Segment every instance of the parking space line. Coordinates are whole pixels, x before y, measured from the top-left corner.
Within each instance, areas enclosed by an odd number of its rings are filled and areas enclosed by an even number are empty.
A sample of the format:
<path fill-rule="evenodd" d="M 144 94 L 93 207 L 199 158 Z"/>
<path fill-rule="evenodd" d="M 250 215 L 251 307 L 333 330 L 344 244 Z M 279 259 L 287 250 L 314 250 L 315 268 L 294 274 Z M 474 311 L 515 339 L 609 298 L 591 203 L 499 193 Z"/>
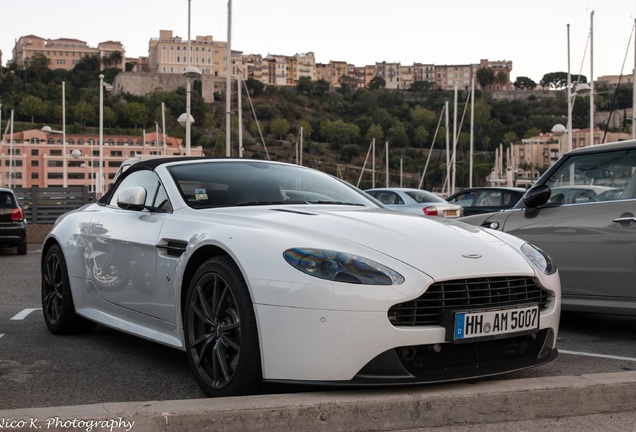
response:
<path fill-rule="evenodd" d="M 610 359 L 617 360 L 631 361 L 636 362 L 636 358 L 616 356 L 600 354 L 580 352 L 564 350 L 559 349 L 559 353 L 574 355 L 593 357 Z"/>
<path fill-rule="evenodd" d="M 17 314 L 13 316 L 10 320 L 22 320 L 24 319 L 31 313 L 38 310 L 41 310 L 41 308 L 28 308 L 23 310 Z"/>

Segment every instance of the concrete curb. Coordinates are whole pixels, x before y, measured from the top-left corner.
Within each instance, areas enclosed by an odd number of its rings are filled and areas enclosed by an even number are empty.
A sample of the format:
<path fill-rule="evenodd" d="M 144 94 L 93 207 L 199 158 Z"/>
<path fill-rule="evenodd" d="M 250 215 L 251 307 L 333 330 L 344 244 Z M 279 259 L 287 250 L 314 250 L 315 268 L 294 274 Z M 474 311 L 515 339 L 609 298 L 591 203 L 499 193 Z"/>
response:
<path fill-rule="evenodd" d="M 636 409 L 636 371 L 576 376 L 564 376 L 413 387 L 395 387 L 388 389 L 364 389 L 329 392 L 252 396 L 228 398 L 102 404 L 0 411 L 0 429 L 28 430 L 36 428 L 49 431 L 130 431 L 139 432 L 162 431 L 282 431 L 387 431 L 431 427 L 491 423 L 632 411 Z"/>

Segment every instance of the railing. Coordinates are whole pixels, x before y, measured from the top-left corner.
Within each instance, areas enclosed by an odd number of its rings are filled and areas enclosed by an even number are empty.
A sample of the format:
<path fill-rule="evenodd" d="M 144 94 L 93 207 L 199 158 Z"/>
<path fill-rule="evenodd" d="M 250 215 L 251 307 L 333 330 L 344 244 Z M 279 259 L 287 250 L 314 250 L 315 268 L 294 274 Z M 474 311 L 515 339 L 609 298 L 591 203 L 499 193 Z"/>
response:
<path fill-rule="evenodd" d="M 59 216 L 69 211 L 74 210 L 86 204 L 95 200 L 94 193 L 89 193 L 87 186 L 71 186 L 66 188 L 59 186 L 42 188 L 35 186 L 30 188 L 14 188 L 15 193 L 25 214 L 26 218 L 30 224 L 53 224 Z"/>

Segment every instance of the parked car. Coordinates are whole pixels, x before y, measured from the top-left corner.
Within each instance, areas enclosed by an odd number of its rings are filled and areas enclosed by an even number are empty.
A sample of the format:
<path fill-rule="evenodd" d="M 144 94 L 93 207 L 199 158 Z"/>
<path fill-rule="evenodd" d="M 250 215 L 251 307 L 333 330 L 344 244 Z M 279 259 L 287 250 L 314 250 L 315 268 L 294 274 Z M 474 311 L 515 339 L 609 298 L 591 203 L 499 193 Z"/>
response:
<path fill-rule="evenodd" d="M 527 189 L 511 187 L 477 187 L 475 188 L 467 188 L 455 193 L 446 199 L 448 202 L 461 205 L 465 216 L 476 214 L 495 212 L 514 207 L 523 196 Z"/>
<path fill-rule="evenodd" d="M 559 277 L 548 256 L 532 245 L 514 237 L 439 218 L 432 219 L 391 211 L 345 182 L 313 169 L 275 162 L 239 159 L 196 159 L 173 158 L 139 161 L 128 168 L 99 202 L 61 216 L 42 246 L 42 307 L 46 325 L 55 334 L 89 330 L 98 323 L 185 351 L 196 381 L 211 397 L 255 393 L 262 381 L 317 383 L 333 385 L 378 385 L 435 382 L 486 376 L 540 365 L 555 358 L 560 308 Z"/>
<path fill-rule="evenodd" d="M 0 246 L 5 246 L 16 247 L 18 255 L 23 255 L 27 253 L 27 221 L 15 195 L 12 189 L 6 188 L 0 188 Z"/>
<path fill-rule="evenodd" d="M 564 310 L 636 315 L 636 140 L 575 149 L 561 157 L 534 185 L 511 211 L 464 217 L 465 222 L 513 234 L 538 246 L 549 254 L 560 269 Z"/>
<path fill-rule="evenodd" d="M 442 198 L 430 192 L 421 189 L 403 188 L 373 188 L 364 191 L 392 210 L 426 216 L 436 216 L 450 218 L 456 218 L 463 215 L 463 209 L 460 205 L 448 203 Z"/>

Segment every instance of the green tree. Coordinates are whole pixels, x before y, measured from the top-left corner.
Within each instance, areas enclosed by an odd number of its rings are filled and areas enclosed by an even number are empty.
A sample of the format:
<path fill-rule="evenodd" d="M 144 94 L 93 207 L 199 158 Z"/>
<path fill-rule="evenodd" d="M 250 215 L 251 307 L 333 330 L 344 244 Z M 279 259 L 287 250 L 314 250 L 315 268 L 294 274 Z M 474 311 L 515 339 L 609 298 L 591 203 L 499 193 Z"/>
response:
<path fill-rule="evenodd" d="M 536 82 L 531 79 L 527 77 L 519 76 L 521 77 L 517 77 L 513 85 L 516 89 L 523 90 L 531 90 L 535 88 L 536 88 Z"/>
<path fill-rule="evenodd" d="M 296 86 L 296 90 L 300 93 L 304 93 L 305 94 L 310 95 L 312 94 L 314 89 L 314 85 L 312 80 L 309 76 L 304 76 L 299 78 Z"/>
<path fill-rule="evenodd" d="M 424 144 L 428 142 L 430 135 L 429 131 L 423 126 L 418 126 L 414 131 L 413 135 L 413 139 L 415 144 L 422 148 Z"/>
<path fill-rule="evenodd" d="M 343 144 L 357 143 L 360 139 L 360 129 L 356 124 L 347 123 L 340 119 L 336 120 L 337 121 L 325 120 L 320 125 L 320 134 L 323 140 L 332 144 L 336 149 L 340 149 Z"/>
<path fill-rule="evenodd" d="M 18 105 L 18 111 L 25 115 L 30 116 L 31 123 L 34 123 L 34 117 L 37 116 L 39 117 L 45 115 L 47 110 L 47 104 L 38 97 L 30 95 L 26 95 Z"/>
<path fill-rule="evenodd" d="M 85 126 L 87 122 L 95 123 L 97 118 L 94 106 L 90 103 L 86 101 L 81 101 L 76 104 L 74 108 L 73 113 L 77 121 L 78 121 Z"/>
<path fill-rule="evenodd" d="M 477 71 L 476 77 L 482 89 L 486 89 L 486 88 L 494 83 L 495 79 L 494 72 L 489 68 L 482 68 Z"/>
<path fill-rule="evenodd" d="M 290 124 L 288 120 L 284 118 L 278 118 L 273 121 L 270 125 L 270 131 L 273 135 L 277 136 L 282 140 L 285 135 L 289 132 L 290 128 Z"/>
<path fill-rule="evenodd" d="M 499 71 L 496 76 L 495 79 L 495 81 L 503 85 L 504 85 L 508 83 L 508 75 L 503 71 Z"/>
<path fill-rule="evenodd" d="M 399 147 L 404 147 L 408 146 L 409 142 L 409 138 L 404 123 L 400 122 L 396 122 L 387 132 L 387 138 L 392 146 Z"/>
<path fill-rule="evenodd" d="M 254 78 L 248 78 L 245 82 L 245 84 L 251 96 L 258 96 L 262 94 L 265 88 L 265 86 L 261 81 L 253 79 Z"/>
<path fill-rule="evenodd" d="M 368 129 L 365 135 L 365 141 L 370 142 L 374 139 L 378 142 L 382 141 L 384 137 L 384 133 L 382 128 L 378 123 L 371 125 Z"/>
<path fill-rule="evenodd" d="M 516 133 L 512 131 L 507 131 L 503 136 L 503 143 L 507 145 L 507 144 L 514 143 L 519 141 L 518 137 Z"/>
<path fill-rule="evenodd" d="M 385 79 L 379 76 L 375 76 L 375 77 L 371 79 L 368 86 L 369 90 L 378 90 L 383 89 L 386 87 L 386 83 Z"/>
<path fill-rule="evenodd" d="M 340 85 L 340 92 L 343 94 L 351 94 L 356 88 L 356 81 L 354 77 L 347 75 L 342 75 L 338 80 L 338 81 Z"/>
<path fill-rule="evenodd" d="M 420 105 L 418 105 L 410 109 L 409 114 L 410 119 L 413 126 L 425 126 L 429 127 L 434 126 L 437 119 L 437 114 L 431 110 L 425 108 Z"/>
<path fill-rule="evenodd" d="M 125 118 L 137 128 L 136 126 L 145 124 L 148 120 L 149 112 L 148 108 L 145 104 L 138 102 L 129 102 L 124 105 L 122 111 Z"/>

